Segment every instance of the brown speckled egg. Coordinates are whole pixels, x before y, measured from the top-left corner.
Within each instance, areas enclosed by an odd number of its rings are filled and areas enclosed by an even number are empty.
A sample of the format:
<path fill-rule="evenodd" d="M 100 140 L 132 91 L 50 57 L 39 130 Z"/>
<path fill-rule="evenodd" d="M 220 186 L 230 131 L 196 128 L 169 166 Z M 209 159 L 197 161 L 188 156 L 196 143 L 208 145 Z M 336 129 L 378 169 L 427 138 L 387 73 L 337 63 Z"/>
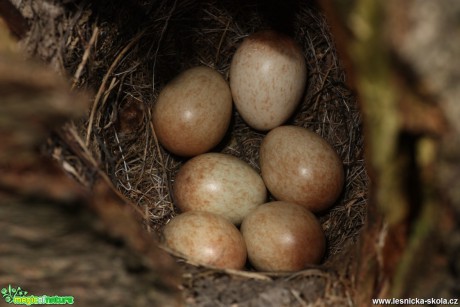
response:
<path fill-rule="evenodd" d="M 169 151 L 180 156 L 194 156 L 208 151 L 217 145 L 223 138 L 229 126 L 232 112 L 232 99 L 229 85 L 217 71 L 207 67 L 196 67 L 185 71 L 170 82 L 163 88 L 152 110 L 152 118 L 154 129 L 160 143 Z"/>
<path fill-rule="evenodd" d="M 314 212 L 320 212 L 330 207 L 338 198 L 343 188 L 344 182 L 344 173 L 342 161 L 329 143 L 317 134 L 302 127 L 290 126 L 280 126 L 269 132 L 263 140 L 260 149 L 260 164 L 262 177 L 268 189 L 276 199 L 293 202 L 301 205 Z"/>
<path fill-rule="evenodd" d="M 245 264 L 247 255 L 245 243 L 241 234 L 236 227 L 227 220 L 220 216 L 211 213 L 198 211 L 192 211 L 178 215 L 165 226 L 163 233 L 163 237 L 164 243 L 167 247 L 188 259 L 199 264 L 228 269 L 241 269 Z"/>
<path fill-rule="evenodd" d="M 283 34 L 273 31 L 261 31 L 248 36 L 238 48 L 232 60 L 230 70 L 230 85 L 236 108 L 242 117 L 248 125 L 258 130 L 269 130 L 282 124 L 292 115 L 301 99 L 305 88 L 307 73 L 306 65 L 302 50 L 293 39 Z"/>
<path fill-rule="evenodd" d="M 257 270 L 262 271 L 292 272 L 304 269 L 308 265 L 320 263 L 325 252 L 325 235 L 319 222 L 313 214 L 303 207 L 293 203 L 279 201 L 275 201 L 260 206 L 248 215 L 244 220 L 241 226 L 241 231 L 247 247 L 248 258 L 251 263 Z"/>
<path fill-rule="evenodd" d="M 251 211 L 259 205 L 265 202 L 267 192 L 263 181 L 259 174 L 247 163 L 231 155 L 219 153 L 206 153 L 193 158 L 183 165 L 176 176 L 173 188 L 174 194 L 174 200 L 177 207 L 183 212 L 194 210 L 206 211 L 221 215 L 230 221 L 235 224 L 240 224 L 243 218 Z"/>

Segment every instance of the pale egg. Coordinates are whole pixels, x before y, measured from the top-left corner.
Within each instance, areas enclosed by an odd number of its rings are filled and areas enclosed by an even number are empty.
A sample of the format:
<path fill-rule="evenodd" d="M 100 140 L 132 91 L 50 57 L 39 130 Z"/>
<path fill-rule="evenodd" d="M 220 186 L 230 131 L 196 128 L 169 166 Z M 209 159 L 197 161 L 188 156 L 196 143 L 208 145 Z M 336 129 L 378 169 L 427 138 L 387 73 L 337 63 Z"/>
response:
<path fill-rule="evenodd" d="M 228 83 L 224 79 L 217 71 L 207 67 L 195 67 L 185 71 L 167 84 L 162 90 L 152 110 L 152 121 L 156 135 L 160 143 L 169 151 L 180 156 L 194 156 L 208 151 L 217 145 L 225 135 L 230 123 L 232 112 L 232 98 Z"/>
<path fill-rule="evenodd" d="M 230 86 L 236 108 L 241 116 L 248 125 L 258 130 L 269 130 L 282 124 L 293 114 L 302 97 L 306 83 L 307 73 L 306 64 L 302 50 L 293 39 L 283 34 L 273 31 L 261 31 L 248 36 L 238 48 L 232 60 L 230 70 Z"/>
<path fill-rule="evenodd" d="M 163 233 L 163 240 L 165 245 L 173 251 L 196 263 L 224 269 L 241 269 L 245 264 L 247 256 L 245 243 L 240 232 L 234 225 L 224 218 L 211 213 L 199 211 L 191 211 L 179 215 L 173 218 L 165 227 Z"/>
<path fill-rule="evenodd" d="M 332 206 L 341 193 L 344 183 L 344 173 L 342 161 L 329 143 L 319 135 L 302 127 L 290 126 L 280 126 L 269 132 L 263 140 L 260 149 L 260 164 L 262 177 L 268 189 L 276 199 L 293 202 L 301 205 L 314 212 L 320 212 Z"/>
<path fill-rule="evenodd" d="M 229 154 L 215 153 L 207 153 L 195 157 L 191 159 L 183 165 L 176 176 L 173 188 L 174 200 L 177 207 L 183 212 L 194 210 L 206 211 L 221 215 L 230 221 L 235 224 L 240 224 L 242 220 L 247 214 L 258 206 L 266 201 L 266 197 L 267 191 L 261 176 L 247 163 Z"/>

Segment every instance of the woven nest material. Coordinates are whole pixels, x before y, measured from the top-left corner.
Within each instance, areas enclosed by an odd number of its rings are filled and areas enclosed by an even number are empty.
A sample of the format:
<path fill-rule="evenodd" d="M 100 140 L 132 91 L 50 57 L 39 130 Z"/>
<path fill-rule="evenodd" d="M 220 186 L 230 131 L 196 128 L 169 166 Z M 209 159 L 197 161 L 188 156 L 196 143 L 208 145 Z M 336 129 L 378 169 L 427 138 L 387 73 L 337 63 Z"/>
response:
<path fill-rule="evenodd" d="M 263 4 L 258 1 L 215 1 L 209 0 L 153 1 L 103 2 L 89 4 L 74 2 L 64 5 L 54 3 L 59 24 L 53 33 L 56 44 L 53 48 L 59 56 L 58 60 L 49 51 L 43 52 L 34 47 L 33 38 L 28 43 L 28 48 L 73 77 L 73 87 L 95 91 L 93 105 L 85 121 L 76 125 L 82 141 L 119 191 L 132 201 L 142 213 L 147 231 L 159 234 L 163 226 L 178 213 L 172 201 L 171 188 L 176 173 L 185 160 L 171 155 L 158 144 L 151 122 L 151 109 L 164 85 L 183 70 L 198 65 L 209 66 L 219 71 L 227 80 L 231 59 L 242 39 L 255 31 L 272 28 L 285 32 L 295 38 L 304 51 L 308 70 L 308 79 L 306 93 L 297 112 L 288 123 L 307 128 L 323 136 L 338 152 L 344 163 L 347 184 L 336 205 L 319 217 L 327 237 L 327 251 L 324 264 L 293 274 L 268 274 L 253 272 L 233 272 L 192 265 L 182 260 L 184 268 L 184 292 L 188 303 L 199 306 L 239 305 L 292 306 L 313 303 L 320 305 L 349 304 L 346 276 L 340 275 L 336 260 L 348 257 L 347 248 L 355 242 L 366 215 L 367 181 L 363 158 L 363 140 L 360 114 L 355 98 L 345 85 L 345 77 L 326 20 L 317 8 L 307 1 L 280 2 Z M 258 149 L 264 134 L 247 127 L 235 110 L 228 138 L 216 151 L 228 153 L 245 161 L 258 170 Z M 73 175 L 85 185 L 91 185 L 95 170 L 89 170 L 61 140 L 54 145 L 61 148 L 59 159 L 65 162 Z M 33 24 L 39 29 L 43 18 L 32 14 L 36 20 Z M 23 9 L 28 1 L 20 1 Z M 38 6 L 31 1 L 29 7 Z"/>

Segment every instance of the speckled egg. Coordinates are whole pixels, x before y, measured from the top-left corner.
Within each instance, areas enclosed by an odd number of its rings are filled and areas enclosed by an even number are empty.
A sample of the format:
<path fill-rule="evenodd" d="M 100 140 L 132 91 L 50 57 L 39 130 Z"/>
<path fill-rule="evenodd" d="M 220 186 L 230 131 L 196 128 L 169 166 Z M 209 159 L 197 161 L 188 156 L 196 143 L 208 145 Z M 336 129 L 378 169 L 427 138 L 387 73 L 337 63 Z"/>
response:
<path fill-rule="evenodd" d="M 257 130 L 269 130 L 282 124 L 292 115 L 301 99 L 305 88 L 307 73 L 306 65 L 302 50 L 293 39 L 283 34 L 273 31 L 261 31 L 248 36 L 238 48 L 232 60 L 230 70 L 230 86 L 236 108 L 246 123 Z"/>
<path fill-rule="evenodd" d="M 248 258 L 251 263 L 257 270 L 262 271 L 292 272 L 304 269 L 308 265 L 320 263 L 325 252 L 326 241 L 324 233 L 319 222 L 313 214 L 302 206 L 292 203 L 280 201 L 275 201 L 260 206 L 249 214 L 243 221 L 241 227 L 241 231 L 247 247 Z"/>
<path fill-rule="evenodd" d="M 152 120 L 156 135 L 160 143 L 169 151 L 177 155 L 191 157 L 208 151 L 217 145 L 225 135 L 230 123 L 232 112 L 232 99 L 229 85 L 217 71 L 207 67 L 194 67 L 183 72 L 165 86 L 162 90 L 152 110 Z"/>
<path fill-rule="evenodd" d="M 329 143 L 319 135 L 302 127 L 290 126 L 280 126 L 269 132 L 263 140 L 260 149 L 260 164 L 262 177 L 268 189 L 276 199 L 293 202 L 301 205 L 314 212 L 320 212 L 332 206 L 341 193 L 344 183 L 344 173 L 342 161 Z"/>
<path fill-rule="evenodd" d="M 245 264 L 247 256 L 246 246 L 241 234 L 235 226 L 223 217 L 208 212 L 196 211 L 191 211 L 179 215 L 172 219 L 165 227 L 163 233 L 163 240 L 165 245 L 175 252 L 196 263 L 220 268 L 231 269 L 241 269 Z"/>
<path fill-rule="evenodd" d="M 176 176 L 173 188 L 175 205 L 183 212 L 194 210 L 205 211 L 221 215 L 230 221 L 235 224 L 240 224 L 243 218 L 250 212 L 258 206 L 266 201 L 266 197 L 267 191 L 261 176 L 247 163 L 229 154 L 215 153 L 206 153 L 193 158 L 183 165 Z"/>

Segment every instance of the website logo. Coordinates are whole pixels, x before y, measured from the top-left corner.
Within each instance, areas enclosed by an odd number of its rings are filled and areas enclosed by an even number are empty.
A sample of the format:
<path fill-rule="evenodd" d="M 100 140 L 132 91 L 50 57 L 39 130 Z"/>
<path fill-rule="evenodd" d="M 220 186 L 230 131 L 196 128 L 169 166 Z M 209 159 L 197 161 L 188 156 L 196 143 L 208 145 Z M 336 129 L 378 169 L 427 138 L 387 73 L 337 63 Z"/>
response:
<path fill-rule="evenodd" d="M 1 292 L 2 296 L 6 303 L 18 305 L 25 305 L 27 306 L 39 304 L 42 305 L 55 305 L 74 304 L 74 296 L 56 296 L 42 295 L 38 296 L 34 295 L 28 295 L 29 293 L 20 287 L 15 288 L 10 285 L 6 288 L 2 288 L 0 292 Z"/>

